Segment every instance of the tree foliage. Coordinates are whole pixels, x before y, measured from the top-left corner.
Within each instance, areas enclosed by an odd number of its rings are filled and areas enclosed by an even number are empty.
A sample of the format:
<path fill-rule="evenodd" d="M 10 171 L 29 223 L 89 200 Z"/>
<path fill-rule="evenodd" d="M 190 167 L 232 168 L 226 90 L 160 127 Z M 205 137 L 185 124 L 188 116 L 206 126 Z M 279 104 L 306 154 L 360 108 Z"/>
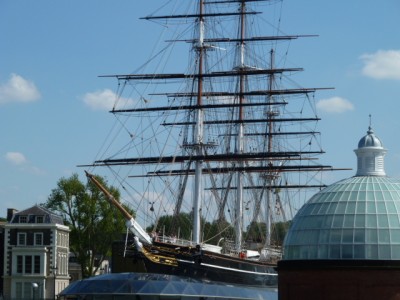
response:
<path fill-rule="evenodd" d="M 173 236 L 188 240 L 192 239 L 192 214 L 188 213 L 181 213 L 175 217 L 172 215 L 163 215 L 157 220 L 156 224 L 152 224 L 145 229 L 149 232 L 154 231 L 160 235 Z M 217 220 L 209 222 L 202 218 L 201 220 L 202 236 L 202 240 L 207 243 L 217 245 L 223 245 L 227 242 L 235 240 L 235 230 L 232 225 L 225 220 Z M 247 227 L 247 231 L 243 233 L 247 242 L 264 244 L 266 240 L 266 231 L 267 233 L 266 223 L 262 222 L 251 222 Z M 282 246 L 284 238 L 290 226 L 291 221 L 279 222 L 272 223 L 271 230 L 271 244 L 277 246 Z"/>
<path fill-rule="evenodd" d="M 70 227 L 70 251 L 76 256 L 77 262 L 81 265 L 82 275 L 84 278 L 92 276 L 98 269 L 104 259 L 111 254 L 111 245 L 114 240 L 120 238 L 121 233 L 125 231 L 125 221 L 122 215 L 113 207 L 109 203 L 101 191 L 89 181 L 85 184 L 80 181 L 77 174 L 73 174 L 70 178 L 62 178 L 58 181 L 57 186 L 52 192 L 44 206 L 59 214 L 63 217 L 65 224 Z M 104 179 L 100 177 L 96 177 L 110 192 L 118 201 L 120 194 L 116 188 L 107 185 Z"/>
<path fill-rule="evenodd" d="M 273 229 L 272 232 L 273 243 L 274 243 L 277 245 L 282 246 L 284 241 L 285 236 L 289 229 L 291 224 L 291 221 L 288 221 L 284 222 L 278 222 L 274 223 Z"/>
<path fill-rule="evenodd" d="M 252 242 L 263 243 L 265 242 L 266 232 L 267 232 L 266 223 L 262 222 L 252 222 L 247 226 L 246 239 Z M 271 241 L 271 245 L 282 246 L 284 238 L 290 226 L 291 220 L 286 222 L 280 222 L 272 223 Z"/>
<path fill-rule="evenodd" d="M 267 231 L 266 227 L 266 223 L 262 222 L 256 222 L 252 221 L 247 227 L 246 239 L 253 242 L 262 243 L 265 241 L 266 231 Z"/>
<path fill-rule="evenodd" d="M 169 215 L 164 215 L 160 217 L 157 221 L 157 225 L 153 224 L 145 229 L 149 232 L 154 231 L 159 234 L 164 234 L 168 236 L 174 236 L 178 237 L 182 239 L 190 239 L 192 234 L 192 216 L 187 213 L 181 213 L 176 217 Z"/>
<path fill-rule="evenodd" d="M 211 222 L 206 222 L 204 226 L 204 240 L 208 243 L 216 245 L 220 244 L 224 244 L 225 241 L 233 239 L 235 236 L 235 231 L 231 224 L 229 223 L 225 220 L 218 220 Z"/>
<path fill-rule="evenodd" d="M 192 222 L 193 218 L 191 213 L 181 213 L 175 217 L 172 215 L 164 215 L 160 217 L 157 221 L 157 225 L 153 224 L 146 228 L 147 232 L 156 231 L 160 235 L 164 234 L 167 236 L 173 236 L 188 240 L 192 239 Z M 219 244 L 220 240 L 226 238 L 231 239 L 234 234 L 234 229 L 229 223 L 225 221 L 221 221 L 207 222 L 205 219 L 201 218 L 202 234 L 203 234 L 202 238 L 206 243 L 213 244 Z"/>

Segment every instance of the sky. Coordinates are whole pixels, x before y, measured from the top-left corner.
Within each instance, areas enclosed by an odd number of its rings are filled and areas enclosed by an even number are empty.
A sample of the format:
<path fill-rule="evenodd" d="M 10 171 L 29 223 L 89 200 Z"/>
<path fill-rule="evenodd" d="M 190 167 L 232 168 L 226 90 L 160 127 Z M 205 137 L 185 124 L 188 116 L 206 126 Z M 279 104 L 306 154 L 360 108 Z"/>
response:
<path fill-rule="evenodd" d="M 103 74 L 126 74 L 140 66 L 152 50 L 157 40 L 159 27 L 140 18 L 153 12 L 165 2 L 160 0 L 143 1 L 139 0 L 70 0 L 66 1 L 48 0 L 0 0 L 0 216 L 5 216 L 7 208 L 23 209 L 45 202 L 60 178 L 77 173 L 84 179 L 83 169 L 76 166 L 94 161 L 114 118 L 107 111 L 111 108 L 116 84 L 113 79 L 99 78 Z M 287 34 L 315 34 L 319 37 L 298 40 L 291 46 L 289 56 L 296 65 L 305 68 L 298 83 L 305 87 L 332 87 L 336 89 L 318 92 L 316 96 L 323 150 L 327 151 L 321 162 L 339 168 L 352 168 L 352 171 L 330 172 L 326 179 L 327 184 L 355 175 L 356 163 L 354 151 L 360 138 L 365 135 L 372 115 L 372 127 L 388 151 L 385 162 L 387 176 L 400 177 L 400 145 L 399 141 L 400 114 L 400 0 L 344 0 L 332 1 L 310 0 L 283 0 L 282 27 Z"/>

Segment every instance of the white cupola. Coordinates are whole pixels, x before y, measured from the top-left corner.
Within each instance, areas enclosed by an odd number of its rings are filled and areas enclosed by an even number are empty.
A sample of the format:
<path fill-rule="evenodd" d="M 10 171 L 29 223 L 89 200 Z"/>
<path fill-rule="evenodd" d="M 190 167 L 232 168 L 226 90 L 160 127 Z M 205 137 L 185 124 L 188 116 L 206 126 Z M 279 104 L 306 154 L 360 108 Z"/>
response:
<path fill-rule="evenodd" d="M 379 138 L 375 135 L 370 125 L 367 132 L 368 134 L 361 138 L 358 144 L 358 148 L 354 150 L 357 156 L 357 171 L 356 176 L 386 176 L 384 168 L 384 157 L 387 151 L 387 150 L 383 148 L 383 145 Z"/>

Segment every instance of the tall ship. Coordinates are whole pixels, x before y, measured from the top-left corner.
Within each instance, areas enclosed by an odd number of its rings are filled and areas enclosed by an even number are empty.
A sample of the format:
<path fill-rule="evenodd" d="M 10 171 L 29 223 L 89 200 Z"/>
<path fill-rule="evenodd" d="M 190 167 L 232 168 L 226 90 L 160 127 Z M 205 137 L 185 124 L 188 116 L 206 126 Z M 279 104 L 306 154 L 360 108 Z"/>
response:
<path fill-rule="evenodd" d="M 294 40 L 313 36 L 284 34 L 280 29 L 281 1 L 271 0 L 185 0 L 181 1 L 168 1 L 155 13 L 143 18 L 160 25 L 161 29 L 172 33 L 171 37 L 165 39 L 166 45 L 133 73 L 106 76 L 117 80 L 117 96 L 111 113 L 117 120 L 96 160 L 88 167 L 87 177 L 108 195 L 111 202 L 120 209 L 134 238 L 132 243 L 127 240 L 121 255 L 133 257 L 140 270 L 145 272 L 188 276 L 198 279 L 265 287 L 277 285 L 276 261 L 280 259 L 282 235 L 292 216 L 312 193 L 324 187 L 321 174 L 334 168 L 318 162 L 322 153 L 314 95 L 316 91 L 329 88 L 301 87 L 293 78 L 304 69 L 289 64 L 288 51 Z M 123 201 L 135 210 L 135 216 L 126 211 L 101 185 L 93 174 L 104 176 L 124 192 Z"/>

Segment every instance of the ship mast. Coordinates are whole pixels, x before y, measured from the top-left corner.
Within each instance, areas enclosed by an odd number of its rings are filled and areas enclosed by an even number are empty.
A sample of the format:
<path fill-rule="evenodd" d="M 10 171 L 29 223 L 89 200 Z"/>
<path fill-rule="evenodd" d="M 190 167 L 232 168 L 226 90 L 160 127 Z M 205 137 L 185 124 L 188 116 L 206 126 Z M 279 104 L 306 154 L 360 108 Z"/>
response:
<path fill-rule="evenodd" d="M 203 69 L 204 41 L 204 20 L 203 15 L 204 5 L 203 0 L 199 0 L 199 16 L 198 20 L 199 24 L 199 31 L 198 42 L 196 46 L 198 57 L 197 101 L 197 105 L 199 108 L 197 111 L 197 118 L 195 128 L 195 151 L 198 156 L 204 155 L 203 150 L 203 137 L 204 133 L 203 122 L 202 97 Z M 193 243 L 200 244 L 200 229 L 202 197 L 202 178 L 203 160 L 197 160 L 195 163 L 194 195 L 193 212 Z"/>
<path fill-rule="evenodd" d="M 193 215 L 193 226 L 192 243 L 202 244 L 201 227 L 202 208 L 205 204 L 205 190 L 214 190 L 208 202 L 218 201 L 219 219 L 223 219 L 228 212 L 235 225 L 235 251 L 242 251 L 245 203 L 253 202 L 255 207 L 254 217 L 262 212 L 267 219 L 267 230 L 266 245 L 270 244 L 271 202 L 275 192 L 281 189 L 322 188 L 323 184 L 316 181 L 296 182 L 277 180 L 278 176 L 291 173 L 328 171 L 335 170 L 331 166 L 314 163 L 324 151 L 314 145 L 307 150 L 301 147 L 289 147 L 278 149 L 282 140 L 289 138 L 297 141 L 306 136 L 313 138 L 320 133 L 308 127 L 298 129 L 297 124 L 314 123 L 320 120 L 316 115 L 297 114 L 279 115 L 279 108 L 308 96 L 319 90 L 332 88 L 302 88 L 290 86 L 281 87 L 274 79 L 283 78 L 304 69 L 275 65 L 274 51 L 271 51 L 269 60 L 258 50 L 258 45 L 292 40 L 310 35 L 279 35 L 253 36 L 248 27 L 250 17 L 261 13 L 253 11 L 251 2 L 259 3 L 264 0 L 217 0 L 211 1 L 199 0 L 194 3 L 198 11 L 189 13 L 143 17 L 147 20 L 181 19 L 194 21 L 196 33 L 188 39 L 183 35 L 169 42 L 189 43 L 195 59 L 190 61 L 196 65 L 184 73 L 139 73 L 116 75 L 106 75 L 102 77 L 115 77 L 125 87 L 131 85 L 135 96 L 139 99 L 145 97 L 168 100 L 168 105 L 160 101 L 138 102 L 131 108 L 112 110 L 113 115 L 131 118 L 144 124 L 139 129 L 136 122 L 132 124 L 137 132 L 137 136 L 130 136 L 134 146 L 107 154 L 88 166 L 131 166 L 128 177 L 142 180 L 143 187 L 138 188 L 138 195 L 150 188 L 161 199 L 173 198 L 178 204 L 175 214 L 179 213 L 183 201 L 190 203 L 186 211 L 191 211 Z M 151 92 L 141 89 L 140 84 L 156 86 Z M 170 148 L 158 147 L 171 137 L 172 142 Z M 224 57 L 236 51 L 236 61 Z M 216 20 L 217 30 L 206 26 Z M 154 147 L 156 134 L 163 140 Z M 184 189 L 190 186 L 192 190 L 191 199 Z M 177 89 L 176 82 L 188 84 Z M 250 46 L 255 46 L 255 52 L 250 53 Z M 182 180 L 171 183 L 177 176 Z M 230 12 L 231 3 L 236 10 Z M 232 19 L 239 23 L 234 27 Z M 224 213 L 225 202 L 229 206 Z M 174 85 L 170 90 L 168 84 Z M 260 208 L 263 202 L 265 208 Z M 249 190 L 255 191 L 252 195 Z"/>
<path fill-rule="evenodd" d="M 271 186 L 273 186 L 275 182 L 276 178 L 275 172 L 271 172 L 266 174 L 267 187 L 266 194 L 265 215 L 266 229 L 265 246 L 270 246 L 271 242 L 271 219 L 272 215 L 271 208 L 272 193 Z M 280 113 L 272 107 L 274 106 L 270 106 L 266 113 L 270 120 L 267 124 L 267 152 L 273 152 L 273 142 L 274 122 L 271 120 Z M 273 91 L 274 83 L 274 73 L 269 76 L 268 89 Z M 274 67 L 274 51 L 275 50 L 271 49 L 270 54 L 270 66 L 272 70 Z M 267 102 L 274 103 L 274 97 L 270 95 Z M 274 161 L 268 160 L 268 165 L 273 165 Z"/>
<path fill-rule="evenodd" d="M 237 174 L 236 206 L 236 221 L 235 230 L 236 234 L 235 239 L 235 247 L 237 252 L 241 251 L 243 226 L 243 172 L 239 171 Z M 244 85 L 245 77 L 243 73 L 239 78 L 239 104 L 238 127 L 236 153 L 240 154 L 239 155 L 244 153 L 244 125 L 243 120 L 244 108 L 242 104 L 244 103 Z M 240 40 L 239 44 L 240 50 L 240 64 L 238 68 L 240 70 L 245 70 L 246 66 L 245 65 L 245 15 L 244 13 L 246 9 L 245 1 L 240 2 Z M 243 169 L 244 165 L 243 160 L 239 160 L 239 168 Z"/>

